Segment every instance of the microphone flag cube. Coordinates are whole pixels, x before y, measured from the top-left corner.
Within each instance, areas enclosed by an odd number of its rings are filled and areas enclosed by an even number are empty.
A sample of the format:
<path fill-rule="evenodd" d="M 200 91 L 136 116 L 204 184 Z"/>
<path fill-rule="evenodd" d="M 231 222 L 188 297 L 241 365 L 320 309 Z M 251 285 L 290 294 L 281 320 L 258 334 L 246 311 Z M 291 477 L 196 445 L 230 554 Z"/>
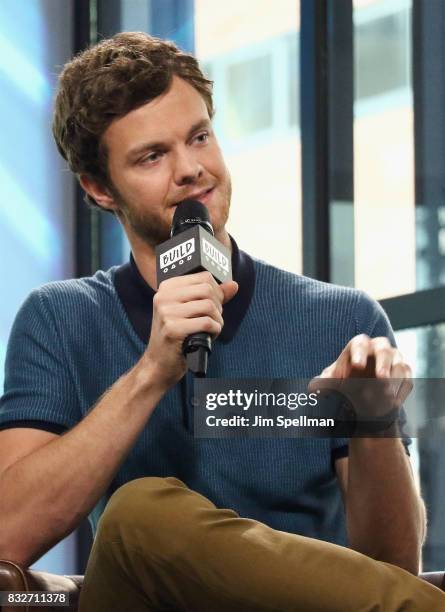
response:
<path fill-rule="evenodd" d="M 165 279 L 203 271 L 209 271 L 219 283 L 232 280 L 231 257 L 230 251 L 217 240 L 206 230 L 198 224 L 174 236 L 156 247 L 157 287 Z"/>

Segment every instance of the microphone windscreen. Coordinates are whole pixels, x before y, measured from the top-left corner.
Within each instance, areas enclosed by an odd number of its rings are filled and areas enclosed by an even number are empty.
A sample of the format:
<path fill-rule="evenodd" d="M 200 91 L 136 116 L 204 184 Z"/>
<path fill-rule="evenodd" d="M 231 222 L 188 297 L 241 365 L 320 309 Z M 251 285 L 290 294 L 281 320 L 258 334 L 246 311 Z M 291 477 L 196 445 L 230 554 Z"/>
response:
<path fill-rule="evenodd" d="M 208 210 L 202 203 L 197 200 L 187 199 L 178 204 L 175 211 L 172 222 L 171 235 L 174 235 L 193 225 L 201 225 L 213 235 L 213 231 Z"/>

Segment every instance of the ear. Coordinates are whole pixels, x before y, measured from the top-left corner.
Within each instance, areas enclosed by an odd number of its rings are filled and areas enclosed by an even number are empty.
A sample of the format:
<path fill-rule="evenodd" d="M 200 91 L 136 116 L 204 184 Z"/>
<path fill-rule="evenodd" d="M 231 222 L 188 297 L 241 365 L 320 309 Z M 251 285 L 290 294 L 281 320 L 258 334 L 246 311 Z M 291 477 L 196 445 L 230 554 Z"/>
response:
<path fill-rule="evenodd" d="M 80 184 L 87 194 L 95 200 L 102 208 L 116 212 L 117 212 L 118 208 L 109 190 L 101 185 L 96 181 L 87 175 L 83 174 L 79 178 Z"/>

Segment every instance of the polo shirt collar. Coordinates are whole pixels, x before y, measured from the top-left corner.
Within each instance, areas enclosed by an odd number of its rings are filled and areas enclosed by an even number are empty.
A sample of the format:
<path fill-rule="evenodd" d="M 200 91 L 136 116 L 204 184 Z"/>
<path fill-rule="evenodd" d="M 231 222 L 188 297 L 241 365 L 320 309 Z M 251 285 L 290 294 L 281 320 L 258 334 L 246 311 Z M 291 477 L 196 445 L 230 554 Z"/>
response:
<path fill-rule="evenodd" d="M 143 343 L 148 344 L 153 310 L 153 299 L 155 292 L 147 283 L 141 274 L 131 253 L 129 262 L 115 269 L 114 282 L 115 288 L 130 321 L 136 333 Z M 232 276 L 239 286 L 238 293 L 227 303 L 223 305 L 223 313 L 224 325 L 218 340 L 226 343 L 231 341 L 235 335 L 247 311 L 253 295 L 255 284 L 255 272 L 252 258 L 246 253 L 239 249 L 234 239 L 230 236 L 232 247 Z"/>

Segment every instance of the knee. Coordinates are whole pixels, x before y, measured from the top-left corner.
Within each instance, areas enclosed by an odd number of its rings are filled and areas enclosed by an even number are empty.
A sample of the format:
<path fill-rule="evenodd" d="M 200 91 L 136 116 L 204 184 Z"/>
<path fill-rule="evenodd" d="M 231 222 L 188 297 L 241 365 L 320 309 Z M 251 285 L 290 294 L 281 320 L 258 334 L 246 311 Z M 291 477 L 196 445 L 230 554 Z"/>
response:
<path fill-rule="evenodd" d="M 184 492 L 192 493 L 183 482 L 175 478 L 145 477 L 128 482 L 116 490 L 109 500 L 98 523 L 98 530 L 96 536 L 103 542 L 119 541 L 136 542 L 143 537 L 145 542 L 151 539 L 157 541 L 167 532 L 170 538 L 175 534 L 183 531 L 185 517 L 183 507 Z"/>

